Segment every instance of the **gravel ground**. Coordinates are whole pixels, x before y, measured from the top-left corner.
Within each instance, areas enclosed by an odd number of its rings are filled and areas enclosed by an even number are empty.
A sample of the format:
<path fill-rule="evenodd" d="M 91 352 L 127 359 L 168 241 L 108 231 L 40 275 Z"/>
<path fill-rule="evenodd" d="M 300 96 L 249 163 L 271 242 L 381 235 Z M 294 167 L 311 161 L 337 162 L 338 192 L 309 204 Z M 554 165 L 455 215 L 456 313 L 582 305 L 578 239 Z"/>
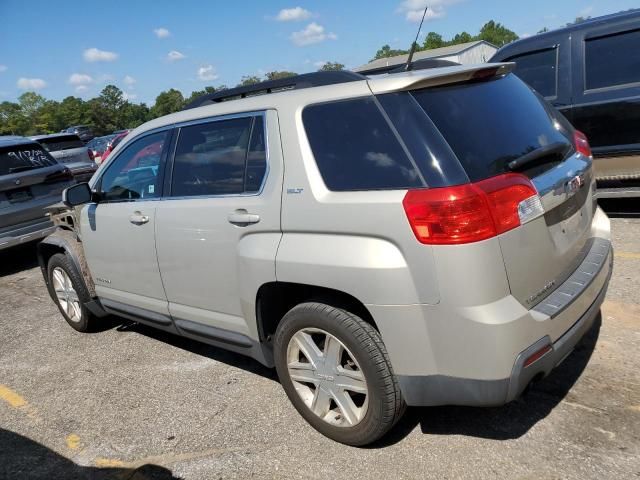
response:
<path fill-rule="evenodd" d="M 616 259 L 613 277 L 600 320 L 564 364 L 523 398 L 504 407 L 488 409 L 452 407 L 412 409 L 384 441 L 366 449 L 349 448 L 326 439 L 309 427 L 290 405 L 273 372 L 246 358 L 138 325 L 122 325 L 94 334 L 80 334 L 68 327 L 46 293 L 32 245 L 0 253 L 0 478 L 30 479 L 123 478 L 131 479 L 306 478 L 448 478 L 591 479 L 640 477 L 640 219 L 628 217 L 612 219 Z"/>

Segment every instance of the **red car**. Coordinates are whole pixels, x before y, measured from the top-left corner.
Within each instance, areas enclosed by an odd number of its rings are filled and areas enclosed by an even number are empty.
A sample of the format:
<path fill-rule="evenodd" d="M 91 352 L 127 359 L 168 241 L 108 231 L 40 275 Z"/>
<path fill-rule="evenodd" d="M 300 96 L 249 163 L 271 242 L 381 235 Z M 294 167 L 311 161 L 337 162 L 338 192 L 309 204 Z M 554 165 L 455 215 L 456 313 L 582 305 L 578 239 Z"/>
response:
<path fill-rule="evenodd" d="M 118 134 L 108 143 L 106 148 L 102 155 L 101 159 L 101 163 L 103 163 L 111 152 L 126 136 L 129 132 L 129 130 Z"/>

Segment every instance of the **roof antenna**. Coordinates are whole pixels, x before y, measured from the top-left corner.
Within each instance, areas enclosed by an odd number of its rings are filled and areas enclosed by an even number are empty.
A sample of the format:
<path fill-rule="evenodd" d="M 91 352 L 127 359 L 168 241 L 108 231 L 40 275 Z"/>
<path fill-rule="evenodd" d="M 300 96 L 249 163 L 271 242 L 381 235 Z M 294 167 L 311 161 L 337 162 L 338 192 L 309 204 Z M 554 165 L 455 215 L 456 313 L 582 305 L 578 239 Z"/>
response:
<path fill-rule="evenodd" d="M 417 42 L 423 23 L 425 17 L 428 9 L 428 3 L 425 7 L 421 21 L 414 41 L 412 44 L 404 70 L 409 72 L 412 68 L 412 61 L 414 53 L 416 48 Z"/>

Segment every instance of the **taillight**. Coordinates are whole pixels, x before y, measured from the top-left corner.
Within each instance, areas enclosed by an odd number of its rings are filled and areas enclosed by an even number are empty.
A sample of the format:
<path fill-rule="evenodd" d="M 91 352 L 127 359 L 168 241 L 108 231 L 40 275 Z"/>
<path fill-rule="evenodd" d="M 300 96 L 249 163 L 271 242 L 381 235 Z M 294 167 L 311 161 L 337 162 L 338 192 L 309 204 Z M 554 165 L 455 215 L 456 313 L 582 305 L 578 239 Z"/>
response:
<path fill-rule="evenodd" d="M 94 161 L 94 151 L 93 153 L 92 149 L 88 149 L 87 151 L 89 159 L 92 161 Z"/>
<path fill-rule="evenodd" d="M 403 201 L 405 212 L 416 237 L 421 243 L 438 245 L 471 243 L 493 237 L 517 227 L 541 215 L 544 211 L 536 190 L 530 180 L 522 174 L 508 173 L 481 181 L 457 186 L 408 191 Z"/>
<path fill-rule="evenodd" d="M 574 144 L 577 152 L 587 157 L 592 157 L 592 152 L 588 140 L 585 134 L 580 131 L 576 130 L 574 133 Z"/>

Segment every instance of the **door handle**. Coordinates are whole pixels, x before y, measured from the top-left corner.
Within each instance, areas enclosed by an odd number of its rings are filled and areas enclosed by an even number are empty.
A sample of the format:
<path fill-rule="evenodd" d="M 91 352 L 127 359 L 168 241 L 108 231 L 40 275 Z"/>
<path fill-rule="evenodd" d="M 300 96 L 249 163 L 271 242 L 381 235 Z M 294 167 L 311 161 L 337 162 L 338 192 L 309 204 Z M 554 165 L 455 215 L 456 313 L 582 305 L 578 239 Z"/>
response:
<path fill-rule="evenodd" d="M 237 226 L 246 226 L 260 222 L 260 215 L 248 213 L 245 209 L 238 209 L 228 215 L 228 222 Z"/>
<path fill-rule="evenodd" d="M 135 211 L 129 218 L 130 223 L 137 225 L 142 225 L 148 223 L 150 219 L 148 215 L 144 215 L 139 211 Z"/>

